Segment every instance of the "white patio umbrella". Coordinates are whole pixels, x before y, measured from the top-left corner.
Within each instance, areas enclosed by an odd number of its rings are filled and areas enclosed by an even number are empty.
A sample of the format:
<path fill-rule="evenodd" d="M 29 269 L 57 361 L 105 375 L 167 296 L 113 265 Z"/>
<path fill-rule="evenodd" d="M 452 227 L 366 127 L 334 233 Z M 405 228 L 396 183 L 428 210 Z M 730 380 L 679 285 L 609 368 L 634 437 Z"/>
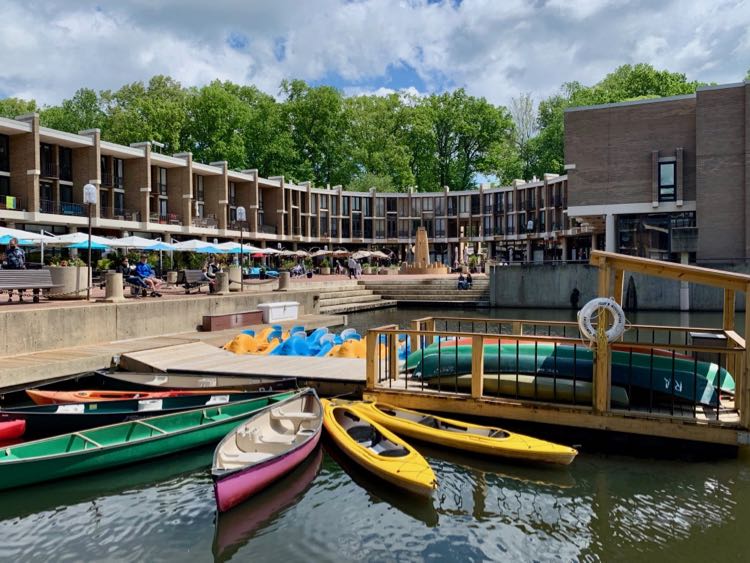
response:
<path fill-rule="evenodd" d="M 78 232 L 52 237 L 48 237 L 42 241 L 44 244 L 49 246 L 66 247 L 73 245 L 84 243 L 88 243 L 89 237 L 88 233 Z M 95 235 L 91 235 L 91 242 L 97 244 L 97 245 L 110 246 L 113 240 L 111 239 Z"/>
<path fill-rule="evenodd" d="M 388 259 L 386 258 L 390 257 L 381 251 L 373 251 L 370 253 L 370 257 L 380 259 Z"/>
<path fill-rule="evenodd" d="M 368 257 L 372 256 L 372 252 L 365 250 L 360 250 L 352 254 L 352 258 L 356 260 L 368 258 Z"/>
<path fill-rule="evenodd" d="M 181 251 L 189 251 L 201 253 L 222 253 L 221 249 L 205 241 L 195 239 L 191 240 L 180 242 L 174 244 L 174 250 Z"/>
<path fill-rule="evenodd" d="M 162 241 L 135 236 L 130 236 L 110 241 L 109 246 L 117 248 L 131 248 L 145 250 L 173 250 L 175 246 Z"/>
<path fill-rule="evenodd" d="M 323 249 L 320 249 L 311 254 L 311 257 L 317 257 L 328 256 L 332 254 L 332 251 Z"/>
<path fill-rule="evenodd" d="M 54 237 L 50 237 L 43 234 L 4 227 L 0 227 L 0 244 L 6 244 L 13 238 L 18 239 L 20 243 L 35 241 L 41 242 L 50 240 Z"/>
<path fill-rule="evenodd" d="M 249 244 L 245 244 L 241 245 L 235 242 L 230 241 L 216 245 L 215 244 L 215 248 L 220 249 L 224 253 L 233 254 L 237 254 L 241 251 L 245 254 L 262 253 L 263 249 L 254 246 Z"/>

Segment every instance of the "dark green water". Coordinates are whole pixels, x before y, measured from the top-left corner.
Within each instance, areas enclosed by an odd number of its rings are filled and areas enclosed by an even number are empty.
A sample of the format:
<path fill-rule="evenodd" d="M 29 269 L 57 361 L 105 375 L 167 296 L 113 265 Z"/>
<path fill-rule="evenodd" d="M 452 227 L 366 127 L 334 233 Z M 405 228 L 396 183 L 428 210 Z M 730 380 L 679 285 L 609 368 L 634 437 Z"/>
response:
<path fill-rule="evenodd" d="M 606 454 L 585 449 L 569 468 L 537 468 L 456 455 L 419 445 L 439 479 L 439 489 L 431 500 L 420 500 L 394 490 L 322 450 L 277 485 L 217 520 L 209 471 L 212 447 L 113 471 L 0 494 L 0 560 L 5 561 L 309 561 L 677 561 L 750 561 L 744 538 L 750 519 L 750 466 L 745 458 L 698 461 Z M 381 311 L 352 318 L 353 326 L 374 326 L 423 316 L 424 311 Z M 525 317 L 552 318 L 551 312 L 523 312 Z M 708 315 L 703 326 L 717 326 Z M 675 318 L 661 319 L 663 324 L 675 323 Z M 506 310 L 495 316 L 509 316 Z"/>

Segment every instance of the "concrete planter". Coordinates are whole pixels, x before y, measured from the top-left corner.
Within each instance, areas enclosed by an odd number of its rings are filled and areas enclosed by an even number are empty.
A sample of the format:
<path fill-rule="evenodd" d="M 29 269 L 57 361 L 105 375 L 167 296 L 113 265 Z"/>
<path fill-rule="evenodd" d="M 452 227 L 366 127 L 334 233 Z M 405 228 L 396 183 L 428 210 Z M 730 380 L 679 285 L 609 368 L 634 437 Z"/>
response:
<path fill-rule="evenodd" d="M 241 284 L 242 279 L 241 270 L 239 266 L 229 266 L 229 280 L 230 284 Z"/>
<path fill-rule="evenodd" d="M 170 285 L 175 285 L 177 282 L 178 276 L 178 272 L 176 271 L 168 271 L 166 275 L 166 283 Z"/>
<path fill-rule="evenodd" d="M 87 267 L 67 267 L 51 266 L 47 268 L 50 271 L 53 284 L 59 286 L 49 290 L 49 299 L 82 299 L 86 298 L 86 292 L 90 275 L 90 269 Z"/>
<path fill-rule="evenodd" d="M 320 270 L 320 274 L 323 275 L 330 275 L 331 273 L 331 268 L 329 267 L 321 267 Z"/>

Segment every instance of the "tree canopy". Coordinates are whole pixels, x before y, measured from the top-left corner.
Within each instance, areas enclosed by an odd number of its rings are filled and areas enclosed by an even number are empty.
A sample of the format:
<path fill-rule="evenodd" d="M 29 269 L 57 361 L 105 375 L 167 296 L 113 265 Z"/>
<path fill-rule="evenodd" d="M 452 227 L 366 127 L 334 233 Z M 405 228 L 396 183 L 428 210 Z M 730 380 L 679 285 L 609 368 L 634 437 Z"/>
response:
<path fill-rule="evenodd" d="M 195 160 L 205 162 L 226 160 L 232 169 L 257 168 L 262 176 L 282 175 L 294 182 L 309 180 L 316 185 L 339 184 L 354 190 L 404 191 L 414 186 L 418 191 L 434 191 L 446 186 L 458 190 L 475 188 L 478 176 L 496 177 L 505 184 L 516 178 L 540 177 L 546 172 L 561 173 L 563 168 L 564 110 L 569 107 L 693 93 L 701 83 L 688 80 L 684 74 L 655 69 L 649 64 L 622 65 L 590 87 L 576 82 L 565 82 L 556 93 L 536 103 L 528 93 L 511 100 L 510 109 L 467 94 L 463 89 L 424 96 L 402 94 L 346 96 L 332 86 L 312 86 L 299 79 L 282 81 L 278 100 L 253 86 L 215 81 L 200 87 L 187 88 L 168 76 L 156 75 L 146 83 L 135 82 L 110 92 L 83 88 L 57 106 L 38 107 L 35 101 L 15 98 L 0 99 L 0 116 L 11 117 L 38 110 L 43 125 L 72 132 L 99 127 L 105 140 L 125 144 L 142 141 L 163 142 L 165 153 L 192 151 Z"/>

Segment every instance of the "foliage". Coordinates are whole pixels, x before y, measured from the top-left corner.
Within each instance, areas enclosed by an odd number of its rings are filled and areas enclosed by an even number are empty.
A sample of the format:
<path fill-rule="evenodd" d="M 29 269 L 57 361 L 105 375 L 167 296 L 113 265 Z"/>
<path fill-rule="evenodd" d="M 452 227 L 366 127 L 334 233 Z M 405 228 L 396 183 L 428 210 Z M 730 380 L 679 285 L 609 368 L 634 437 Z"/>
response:
<path fill-rule="evenodd" d="M 103 271 L 108 270 L 113 268 L 113 264 L 114 264 L 113 260 L 106 258 L 100 258 L 96 263 L 96 270 Z"/>
<path fill-rule="evenodd" d="M 61 256 L 56 255 L 49 258 L 49 265 L 55 267 L 85 267 L 86 263 L 82 259 L 78 257 L 70 257 L 66 258 Z"/>
<path fill-rule="evenodd" d="M 52 128 L 65 130 L 76 133 L 84 130 L 104 127 L 105 114 L 102 109 L 100 99 L 95 91 L 87 88 L 80 88 L 70 100 L 64 100 L 60 106 L 47 107 L 40 112 L 40 121 L 42 125 Z"/>
<path fill-rule="evenodd" d="M 33 100 L 25 100 L 12 97 L 10 98 L 0 99 L 0 117 L 13 118 L 28 113 L 39 111 L 36 102 Z"/>
<path fill-rule="evenodd" d="M 386 174 L 380 175 L 369 172 L 354 177 L 347 187 L 348 190 L 355 191 L 367 191 L 371 188 L 375 188 L 377 192 L 394 192 L 398 191 L 397 187 L 394 185 L 392 177 Z"/>
<path fill-rule="evenodd" d="M 331 267 L 330 262 L 327 257 L 324 257 L 320 263 L 320 267 L 323 268 L 329 268 Z"/>

